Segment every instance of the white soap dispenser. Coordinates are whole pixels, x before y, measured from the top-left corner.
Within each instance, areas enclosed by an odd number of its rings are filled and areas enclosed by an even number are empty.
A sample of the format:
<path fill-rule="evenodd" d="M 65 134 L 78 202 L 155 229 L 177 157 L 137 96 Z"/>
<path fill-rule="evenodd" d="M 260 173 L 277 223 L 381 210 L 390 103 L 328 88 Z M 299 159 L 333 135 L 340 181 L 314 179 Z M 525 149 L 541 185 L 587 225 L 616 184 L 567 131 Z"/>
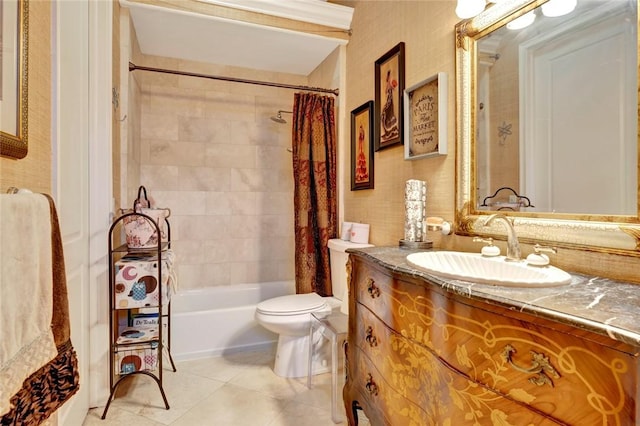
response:
<path fill-rule="evenodd" d="M 500 255 L 500 248 L 493 245 L 493 238 L 488 238 L 474 237 L 473 240 L 475 242 L 482 242 L 487 244 L 481 248 L 481 254 L 486 257 L 495 257 Z"/>
<path fill-rule="evenodd" d="M 435 231 L 440 230 L 443 235 L 449 235 L 451 232 L 451 224 L 442 218 L 438 217 L 427 217 L 425 220 L 427 230 L 431 231 Z"/>

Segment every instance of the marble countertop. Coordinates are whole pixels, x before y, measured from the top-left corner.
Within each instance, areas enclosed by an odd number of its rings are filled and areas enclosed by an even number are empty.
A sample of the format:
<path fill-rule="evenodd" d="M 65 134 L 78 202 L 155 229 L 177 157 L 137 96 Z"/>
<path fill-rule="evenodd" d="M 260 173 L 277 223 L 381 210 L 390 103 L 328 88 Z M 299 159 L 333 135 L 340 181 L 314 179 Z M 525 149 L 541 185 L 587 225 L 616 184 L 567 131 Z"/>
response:
<path fill-rule="evenodd" d="M 572 282 L 565 286 L 541 288 L 518 288 L 495 286 L 441 278 L 415 269 L 407 263 L 406 256 L 417 251 L 402 249 L 395 247 L 373 247 L 360 249 L 351 249 L 347 252 L 356 252 L 389 269 L 413 276 L 422 278 L 449 291 L 471 298 L 484 300 L 524 312 L 592 331 L 629 344 L 640 346 L 640 285 L 622 282 L 610 279 L 568 272 L 572 275 Z"/>

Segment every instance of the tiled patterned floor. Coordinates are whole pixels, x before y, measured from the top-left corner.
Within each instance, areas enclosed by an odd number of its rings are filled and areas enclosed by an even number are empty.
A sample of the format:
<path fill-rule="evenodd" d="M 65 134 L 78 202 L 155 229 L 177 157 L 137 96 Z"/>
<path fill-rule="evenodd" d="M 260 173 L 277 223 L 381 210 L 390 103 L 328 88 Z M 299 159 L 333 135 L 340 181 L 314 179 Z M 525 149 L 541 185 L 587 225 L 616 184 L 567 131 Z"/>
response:
<path fill-rule="evenodd" d="M 100 420 L 104 407 L 100 407 L 90 410 L 82 426 L 108 426 L 115 425 L 138 426 L 158 426 L 162 425 L 183 426 L 213 425 L 218 426 L 332 426 L 330 399 L 330 373 L 314 376 L 312 389 L 306 388 L 306 378 L 287 379 L 276 376 L 272 370 L 274 351 L 258 352 L 245 352 L 213 358 L 180 362 L 176 363 L 177 373 L 166 370 L 163 378 L 165 391 L 171 409 L 165 410 L 158 387 L 152 379 L 141 375 L 133 377 L 121 384 L 117 396 L 112 403 L 105 420 Z M 361 414 L 360 425 L 369 425 L 368 421 Z M 344 418 L 342 425 L 346 425 Z"/>

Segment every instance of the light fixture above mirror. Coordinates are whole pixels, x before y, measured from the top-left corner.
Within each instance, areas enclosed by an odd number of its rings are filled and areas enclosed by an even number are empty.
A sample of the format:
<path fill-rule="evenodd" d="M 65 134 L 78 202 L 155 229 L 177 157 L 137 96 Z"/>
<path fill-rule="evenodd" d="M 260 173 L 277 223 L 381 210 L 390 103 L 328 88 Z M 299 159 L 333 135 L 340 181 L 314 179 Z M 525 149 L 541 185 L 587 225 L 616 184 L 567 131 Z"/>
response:
<path fill-rule="evenodd" d="M 507 23 L 506 28 L 510 30 L 518 30 L 523 29 L 531 25 L 535 21 L 536 15 L 535 11 L 531 11 Z"/>
<path fill-rule="evenodd" d="M 461 19 L 467 19 L 472 18 L 484 11 L 486 7 L 490 6 L 491 4 L 504 2 L 506 0 L 457 0 L 456 15 Z M 549 17 L 557 17 L 565 15 L 572 12 L 576 8 L 577 0 L 550 0 L 542 6 L 541 10 L 543 15 Z M 531 23 L 535 18 L 534 14 L 526 15 L 514 21 L 520 21 L 512 24 L 510 29 L 520 29 L 525 27 Z"/>
<path fill-rule="evenodd" d="M 558 17 L 563 16 L 572 12 L 576 8 L 577 4 L 577 0 L 551 0 L 541 6 L 541 10 L 544 16 L 551 17 Z"/>

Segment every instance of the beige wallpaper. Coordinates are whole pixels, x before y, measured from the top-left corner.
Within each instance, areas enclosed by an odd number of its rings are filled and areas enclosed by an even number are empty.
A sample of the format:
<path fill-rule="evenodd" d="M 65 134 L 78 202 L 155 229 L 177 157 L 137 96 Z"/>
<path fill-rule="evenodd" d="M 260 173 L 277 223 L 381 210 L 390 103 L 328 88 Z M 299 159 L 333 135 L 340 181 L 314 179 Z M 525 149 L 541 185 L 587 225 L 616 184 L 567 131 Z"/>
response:
<path fill-rule="evenodd" d="M 32 1 L 29 4 L 29 52 L 28 59 L 29 63 L 28 112 L 28 153 L 24 159 L 17 160 L 0 157 L 0 192 L 6 192 L 7 188 L 12 186 L 29 189 L 35 192 L 51 193 L 51 40 L 50 35 L 51 13 L 51 6 L 50 2 Z"/>
<path fill-rule="evenodd" d="M 122 196 L 121 193 L 120 168 L 122 165 L 119 154 L 121 147 L 121 108 L 122 98 L 126 96 L 126 92 L 123 93 L 120 89 L 120 67 L 121 49 L 120 42 L 121 38 L 120 19 L 120 6 L 119 2 L 113 2 L 112 29 L 112 87 L 116 90 L 117 101 L 113 106 L 113 113 L 111 117 L 112 145 L 113 171 L 112 169 L 113 183 L 113 200 L 120 200 Z"/>
<path fill-rule="evenodd" d="M 396 245 L 404 236 L 404 190 L 406 179 L 417 179 L 427 181 L 427 214 L 453 220 L 454 214 L 455 138 L 455 71 L 454 26 L 457 21 L 454 11 L 455 1 L 426 1 L 422 2 L 396 1 L 360 1 L 344 3 L 355 7 L 352 38 L 347 47 L 347 77 L 346 104 L 349 112 L 369 100 L 374 100 L 374 62 L 402 40 L 405 44 L 405 86 L 409 87 L 439 72 L 447 72 L 449 89 L 448 102 L 448 155 L 439 157 L 408 161 L 404 161 L 404 146 L 398 145 L 376 152 L 374 156 L 374 190 L 350 191 L 350 157 L 346 156 L 340 160 L 349 174 L 344 181 L 345 205 L 345 220 L 370 224 L 370 243 L 378 245 Z"/>
<path fill-rule="evenodd" d="M 455 15 L 455 1 L 339 1 L 339 3 L 355 7 L 352 37 L 347 47 L 346 104 L 349 112 L 374 97 L 374 62 L 399 42 L 405 42 L 406 64 L 406 88 L 440 71 L 447 73 L 449 78 L 448 139 L 448 156 L 410 161 L 403 160 L 403 146 L 392 147 L 374 154 L 375 190 L 350 191 L 350 175 L 344 181 L 345 205 L 344 220 L 371 223 L 370 242 L 376 245 L 396 245 L 403 236 L 404 210 L 404 186 L 407 179 L 426 180 L 428 190 L 427 215 L 440 216 L 449 221 L 454 221 L 455 201 L 455 60 L 454 27 L 458 20 Z M 588 251 L 564 249 L 552 257 L 552 264 L 568 270 L 636 282 L 640 282 L 638 271 L 640 258 Z M 435 247 L 467 251 L 480 251 L 480 246 L 467 237 L 448 236 L 432 231 L 427 238 L 433 239 Z M 350 173 L 350 157 L 346 156 L 341 159 L 346 170 Z M 533 251 L 530 246 L 523 246 L 523 254 Z M 505 243 L 500 240 L 497 244 L 505 251 Z"/>
<path fill-rule="evenodd" d="M 140 111 L 141 107 L 140 100 L 140 87 L 136 78 L 136 73 L 128 70 L 128 62 L 137 63 L 141 56 L 134 27 L 130 19 L 128 8 L 120 8 L 120 15 L 120 90 L 121 94 L 119 116 L 120 138 L 119 151 L 113 158 L 119 158 L 120 168 L 114 171 L 114 175 L 118 174 L 120 186 L 120 197 L 116 199 L 116 206 L 129 209 L 133 204 L 140 182 Z"/>

